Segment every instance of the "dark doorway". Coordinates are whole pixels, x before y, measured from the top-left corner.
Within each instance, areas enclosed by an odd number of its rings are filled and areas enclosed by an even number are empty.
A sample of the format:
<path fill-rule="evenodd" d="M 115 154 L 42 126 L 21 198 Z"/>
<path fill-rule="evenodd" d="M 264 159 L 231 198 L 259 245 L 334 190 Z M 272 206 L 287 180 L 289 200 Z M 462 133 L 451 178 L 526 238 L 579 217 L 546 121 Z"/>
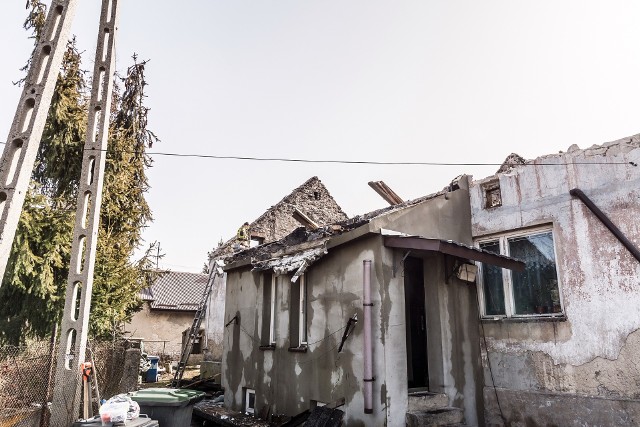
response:
<path fill-rule="evenodd" d="M 406 317 L 407 366 L 408 378 L 408 388 L 423 388 L 428 387 L 429 380 L 428 375 L 427 342 L 424 280 L 423 259 L 408 257 L 404 263 L 404 277 Z"/>

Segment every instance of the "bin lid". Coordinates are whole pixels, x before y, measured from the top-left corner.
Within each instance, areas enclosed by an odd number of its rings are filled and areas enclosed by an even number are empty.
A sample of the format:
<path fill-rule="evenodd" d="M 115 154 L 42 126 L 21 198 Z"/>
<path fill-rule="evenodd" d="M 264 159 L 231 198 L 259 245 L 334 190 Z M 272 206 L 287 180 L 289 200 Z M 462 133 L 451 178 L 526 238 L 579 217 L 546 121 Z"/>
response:
<path fill-rule="evenodd" d="M 131 393 L 131 399 L 137 402 L 141 405 L 152 406 L 185 406 L 189 404 L 194 404 L 203 398 L 205 393 L 200 391 L 187 389 L 153 388 Z"/>

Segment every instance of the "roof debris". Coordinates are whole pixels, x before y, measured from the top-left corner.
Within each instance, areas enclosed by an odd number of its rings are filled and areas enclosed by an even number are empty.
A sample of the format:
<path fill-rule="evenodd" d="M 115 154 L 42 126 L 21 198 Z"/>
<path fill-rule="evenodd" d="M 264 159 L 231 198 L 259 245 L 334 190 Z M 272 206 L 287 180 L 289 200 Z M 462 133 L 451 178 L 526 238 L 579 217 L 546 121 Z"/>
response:
<path fill-rule="evenodd" d="M 386 201 L 391 205 L 395 205 L 403 203 L 403 199 L 402 199 L 383 181 L 371 181 L 367 184 Z"/>
<path fill-rule="evenodd" d="M 358 228 L 370 222 L 375 218 L 408 208 L 443 195 L 449 190 L 445 189 L 442 191 L 364 214 L 355 216 L 346 220 L 322 226 L 315 230 L 308 230 L 304 227 L 299 227 L 283 238 L 274 242 L 268 243 L 232 254 L 225 259 L 226 264 L 232 268 L 235 263 L 246 260 L 250 260 L 254 270 L 274 269 L 278 274 L 301 270 L 292 278 L 293 282 L 302 274 L 307 267 L 326 254 L 326 245 L 330 238 Z M 300 256 L 291 256 L 296 254 Z"/>
<path fill-rule="evenodd" d="M 322 246 L 306 250 L 293 254 L 271 259 L 264 261 L 253 262 L 253 270 L 272 270 L 277 274 L 285 274 L 294 271 L 296 272 L 291 279 L 291 283 L 295 283 L 299 277 L 303 274 L 308 267 L 327 253 L 326 246 L 323 244 Z"/>

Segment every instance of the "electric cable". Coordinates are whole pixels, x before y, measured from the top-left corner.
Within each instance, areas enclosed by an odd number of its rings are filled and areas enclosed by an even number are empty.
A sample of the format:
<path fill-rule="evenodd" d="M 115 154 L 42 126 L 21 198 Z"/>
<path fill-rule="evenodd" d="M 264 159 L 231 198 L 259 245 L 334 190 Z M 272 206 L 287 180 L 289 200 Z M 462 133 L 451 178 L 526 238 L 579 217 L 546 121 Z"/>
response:
<path fill-rule="evenodd" d="M 479 320 L 481 327 L 484 346 L 487 357 L 487 365 L 489 370 L 491 381 L 500 415 L 503 422 L 506 426 L 507 422 L 502 409 L 499 398 L 491 365 L 491 362 L 485 334 L 484 325 L 481 318 L 479 316 Z"/>
<path fill-rule="evenodd" d="M 389 166 L 502 166 L 504 163 L 480 162 L 429 162 L 407 161 L 382 161 L 360 160 L 320 159 L 291 158 L 283 157 L 265 157 L 205 154 L 149 151 L 123 150 L 95 149 L 87 149 L 87 151 L 95 151 L 137 154 L 143 154 L 151 156 L 156 156 L 209 159 L 224 160 L 233 160 L 275 162 L 304 163 L 329 164 L 374 165 Z M 535 163 L 515 164 L 512 166 L 556 166 L 579 165 L 625 165 L 638 166 L 637 162 L 593 162 L 579 161 L 577 162 L 545 163 Z M 6 142 L 0 142 L 0 144 L 6 144 Z"/>

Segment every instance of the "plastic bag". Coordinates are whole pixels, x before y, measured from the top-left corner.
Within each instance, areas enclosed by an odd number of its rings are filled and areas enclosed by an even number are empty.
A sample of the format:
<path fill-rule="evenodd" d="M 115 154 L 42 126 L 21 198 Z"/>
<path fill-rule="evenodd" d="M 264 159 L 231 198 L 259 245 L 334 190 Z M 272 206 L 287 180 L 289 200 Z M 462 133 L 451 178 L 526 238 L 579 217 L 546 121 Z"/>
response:
<path fill-rule="evenodd" d="M 128 396 L 124 394 L 120 394 L 111 398 L 101 406 L 99 411 L 103 424 L 111 422 L 112 423 L 123 423 L 127 420 L 135 419 L 139 417 L 140 409 L 139 405 Z"/>

